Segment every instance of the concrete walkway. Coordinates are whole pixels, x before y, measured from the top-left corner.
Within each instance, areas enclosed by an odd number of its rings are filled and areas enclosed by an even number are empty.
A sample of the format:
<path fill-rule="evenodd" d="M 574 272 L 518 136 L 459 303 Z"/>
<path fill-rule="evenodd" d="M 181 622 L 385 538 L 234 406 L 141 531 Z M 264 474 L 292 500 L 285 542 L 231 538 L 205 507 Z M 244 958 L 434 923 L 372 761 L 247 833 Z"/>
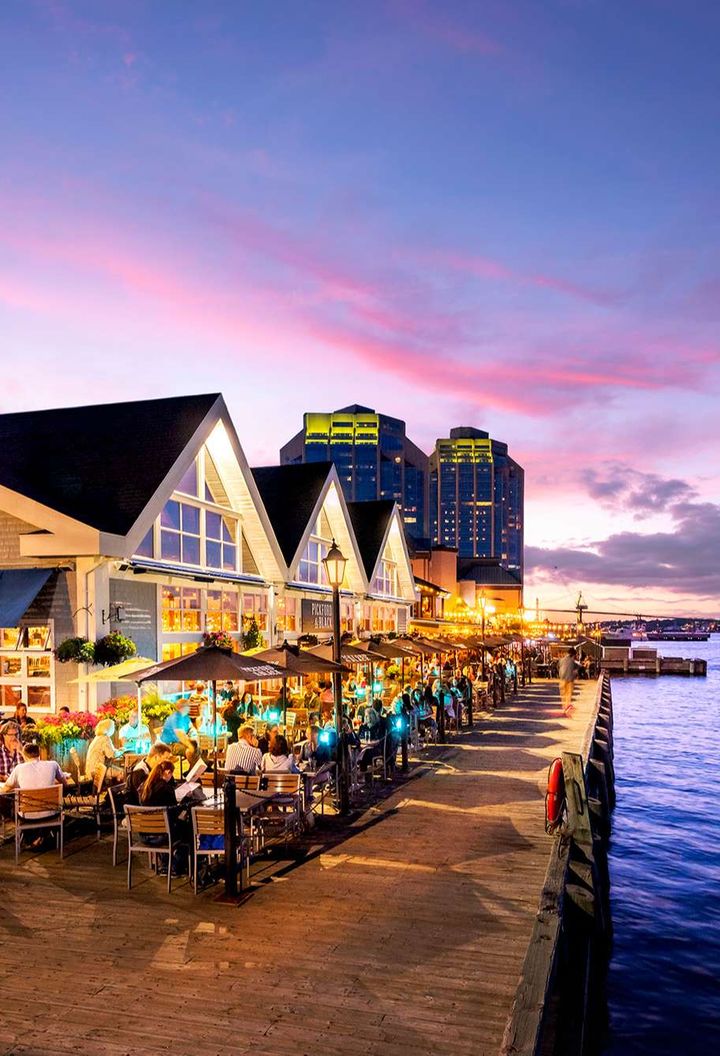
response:
<path fill-rule="evenodd" d="M 543 796 L 547 763 L 563 749 L 579 750 L 593 710 L 595 683 L 578 683 L 576 715 L 567 721 L 559 709 L 556 683 L 537 683 L 448 746 L 428 752 L 414 776 L 338 838 L 315 836 L 298 860 L 256 866 L 257 885 L 240 906 L 224 904 L 214 888 L 196 897 L 182 884 L 168 898 L 162 882 L 138 866 L 138 885 L 128 895 L 123 867 L 111 868 L 109 844 L 88 838 L 71 842 L 63 864 L 54 854 L 26 855 L 16 870 L 9 845 L 0 852 L 2 899 L 0 938 L 5 979 L 0 1034 L 0 1053 L 33 1056 L 63 1052 L 109 1056 L 171 1052 L 179 1056 L 252 1056 L 363 1054 L 370 1056 L 478 1056 L 497 1053 L 526 950 L 551 847 L 543 827 Z"/>

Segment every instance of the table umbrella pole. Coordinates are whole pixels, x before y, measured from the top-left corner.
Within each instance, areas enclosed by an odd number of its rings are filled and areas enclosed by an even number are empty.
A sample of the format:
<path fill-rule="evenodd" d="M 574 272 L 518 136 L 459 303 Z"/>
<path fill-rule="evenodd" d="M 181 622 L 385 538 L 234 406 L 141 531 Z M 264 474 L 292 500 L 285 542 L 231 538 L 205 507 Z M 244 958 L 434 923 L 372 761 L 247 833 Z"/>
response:
<path fill-rule="evenodd" d="M 283 712 L 283 724 L 286 728 L 287 724 L 287 679 L 286 677 L 282 679 Z"/>
<path fill-rule="evenodd" d="M 213 727 L 214 749 L 213 789 L 215 798 L 217 800 L 218 786 L 218 748 L 217 725 L 217 709 L 216 680 L 212 679 L 213 703 Z"/>

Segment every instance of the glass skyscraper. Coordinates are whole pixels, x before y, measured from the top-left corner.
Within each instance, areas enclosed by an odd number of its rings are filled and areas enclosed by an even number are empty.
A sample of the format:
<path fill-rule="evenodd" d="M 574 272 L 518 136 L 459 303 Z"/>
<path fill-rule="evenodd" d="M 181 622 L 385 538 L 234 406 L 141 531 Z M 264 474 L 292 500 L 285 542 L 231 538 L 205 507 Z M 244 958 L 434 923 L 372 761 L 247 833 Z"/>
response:
<path fill-rule="evenodd" d="M 405 422 L 359 405 L 354 405 L 329 413 L 306 412 L 303 419 L 303 429 L 281 448 L 280 456 L 281 464 L 329 461 L 335 463 L 346 499 L 350 501 L 389 499 L 399 502 L 407 534 L 415 539 L 425 539 L 428 534 L 427 507 L 428 457 L 407 438 Z"/>
<path fill-rule="evenodd" d="M 507 444 L 491 439 L 488 433 L 469 427 L 451 429 L 449 439 L 438 439 L 429 460 L 429 527 L 432 544 L 457 548 L 459 558 L 492 558 L 521 579 L 523 574 L 523 532 L 524 470 L 509 456 Z"/>

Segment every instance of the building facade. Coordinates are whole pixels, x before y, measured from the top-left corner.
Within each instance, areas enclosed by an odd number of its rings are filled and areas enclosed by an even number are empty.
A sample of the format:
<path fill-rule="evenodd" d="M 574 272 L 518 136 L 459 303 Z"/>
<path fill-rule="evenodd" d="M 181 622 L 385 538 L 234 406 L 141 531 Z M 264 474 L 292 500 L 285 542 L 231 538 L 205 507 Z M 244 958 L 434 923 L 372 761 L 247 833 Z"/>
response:
<path fill-rule="evenodd" d="M 348 502 L 389 500 L 399 505 L 406 532 L 413 538 L 427 537 L 428 458 L 407 436 L 405 422 L 358 405 L 353 405 L 331 413 L 305 413 L 302 428 L 280 451 L 280 462 L 284 465 L 331 461 L 336 467 L 344 494 Z"/>
<path fill-rule="evenodd" d="M 361 549 L 334 465 L 272 467 L 283 479 L 249 468 L 221 395 L 212 395 L 0 416 L 0 711 L 24 700 L 34 712 L 52 712 L 62 705 L 85 709 L 128 687 L 83 683 L 88 665 L 57 662 L 53 651 L 63 639 L 77 635 L 94 641 L 111 631 L 121 631 L 135 642 L 139 656 L 162 661 L 196 650 L 205 631 L 227 631 L 241 649 L 243 631 L 256 624 L 268 646 L 310 633 L 329 636 L 330 594 L 321 560 L 334 538 L 348 559 L 342 603 L 344 629 L 354 634 L 405 629 L 416 594 L 398 507 L 393 503 L 382 521 L 368 508 L 366 525 L 376 551 L 374 561 L 365 542 Z"/>
<path fill-rule="evenodd" d="M 429 460 L 429 487 L 430 535 L 434 545 L 456 549 L 460 558 L 493 558 L 521 581 L 523 573 L 523 529 L 524 471 L 509 455 L 507 445 L 490 438 L 488 433 L 469 427 L 451 429 L 449 438 L 438 440 Z"/>

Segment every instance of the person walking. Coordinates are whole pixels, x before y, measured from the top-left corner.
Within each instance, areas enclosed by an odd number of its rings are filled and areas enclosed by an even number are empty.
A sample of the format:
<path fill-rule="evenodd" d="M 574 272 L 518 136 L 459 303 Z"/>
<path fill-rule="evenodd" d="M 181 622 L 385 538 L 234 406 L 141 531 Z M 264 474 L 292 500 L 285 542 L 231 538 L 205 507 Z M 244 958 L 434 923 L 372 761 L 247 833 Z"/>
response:
<path fill-rule="evenodd" d="M 558 665 L 558 673 L 561 702 L 565 716 L 570 716 L 573 710 L 572 699 L 575 679 L 576 681 L 578 674 L 576 659 L 576 653 L 574 648 L 570 647 L 565 655 L 562 656 Z"/>

